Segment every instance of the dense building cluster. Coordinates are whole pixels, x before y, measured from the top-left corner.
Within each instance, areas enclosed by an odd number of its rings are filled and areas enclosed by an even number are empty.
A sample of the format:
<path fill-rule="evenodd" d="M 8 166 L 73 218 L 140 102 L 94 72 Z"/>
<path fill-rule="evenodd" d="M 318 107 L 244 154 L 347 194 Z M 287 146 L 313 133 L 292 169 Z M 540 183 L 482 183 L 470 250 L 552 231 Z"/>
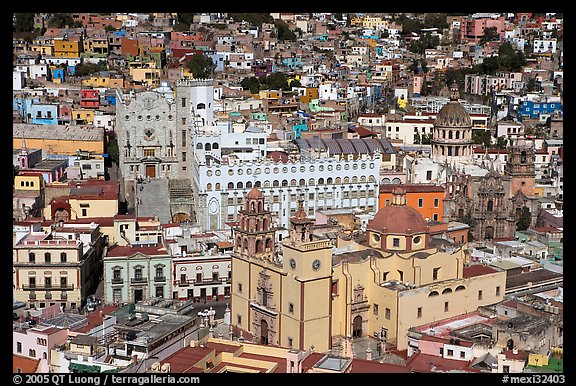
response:
<path fill-rule="evenodd" d="M 555 13 L 480 13 L 463 15 L 434 13 L 197 13 L 20 13 L 13 16 L 13 372 L 106 373 L 280 372 L 285 373 L 454 372 L 484 373 L 563 372 L 563 16 Z"/>

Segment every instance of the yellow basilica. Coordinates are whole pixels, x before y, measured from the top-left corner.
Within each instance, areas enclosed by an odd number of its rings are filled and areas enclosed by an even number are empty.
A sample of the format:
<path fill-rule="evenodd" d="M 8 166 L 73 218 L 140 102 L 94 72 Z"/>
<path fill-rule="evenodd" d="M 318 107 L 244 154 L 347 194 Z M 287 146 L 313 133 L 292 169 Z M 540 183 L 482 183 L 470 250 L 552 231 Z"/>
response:
<path fill-rule="evenodd" d="M 246 196 L 245 208 L 239 212 L 239 225 L 234 229 L 235 245 L 232 259 L 231 324 L 237 334 L 246 339 L 262 344 L 305 350 L 312 349 L 317 352 L 329 352 L 336 343 L 348 348 L 347 342 L 357 337 L 376 336 L 388 347 L 404 350 L 408 347 L 407 333 L 409 328 L 471 312 L 482 306 L 498 303 L 504 299 L 506 273 L 483 265 L 467 265 L 466 244 L 450 252 L 435 247 L 431 237 L 429 225 L 415 209 L 406 205 L 405 190 L 401 188 L 394 189 L 392 203 L 382 208 L 368 224 L 366 233 L 355 240 L 342 252 L 336 252 L 330 239 L 319 239 L 310 232 L 313 221 L 306 214 L 301 200 L 295 214 L 290 220 L 289 236 L 282 241 L 282 259 L 276 252 L 275 230 L 271 226 L 271 212 L 264 208 L 264 195 L 255 187 Z"/>

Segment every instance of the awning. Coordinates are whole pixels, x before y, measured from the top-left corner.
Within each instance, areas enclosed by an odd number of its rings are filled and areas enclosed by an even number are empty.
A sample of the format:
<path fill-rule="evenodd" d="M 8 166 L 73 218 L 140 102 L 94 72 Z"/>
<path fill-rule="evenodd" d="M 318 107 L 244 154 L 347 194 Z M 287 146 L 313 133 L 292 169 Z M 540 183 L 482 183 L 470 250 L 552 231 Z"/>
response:
<path fill-rule="evenodd" d="M 78 372 L 89 373 L 100 373 L 101 367 L 96 365 L 89 365 L 71 362 L 69 366 L 69 370 L 77 370 Z"/>

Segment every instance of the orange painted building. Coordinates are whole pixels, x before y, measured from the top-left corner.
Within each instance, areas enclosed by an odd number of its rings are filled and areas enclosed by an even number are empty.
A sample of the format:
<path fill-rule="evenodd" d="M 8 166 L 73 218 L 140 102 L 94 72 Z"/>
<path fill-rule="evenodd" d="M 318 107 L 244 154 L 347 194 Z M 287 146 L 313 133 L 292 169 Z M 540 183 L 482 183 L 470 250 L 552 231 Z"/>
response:
<path fill-rule="evenodd" d="M 392 202 L 392 193 L 393 189 L 400 186 L 406 189 L 406 205 L 414 208 L 421 214 L 424 219 L 439 221 L 443 221 L 443 206 L 444 190 L 440 185 L 426 184 L 404 184 L 400 185 L 394 184 L 385 184 L 380 185 L 379 196 L 379 210 Z"/>

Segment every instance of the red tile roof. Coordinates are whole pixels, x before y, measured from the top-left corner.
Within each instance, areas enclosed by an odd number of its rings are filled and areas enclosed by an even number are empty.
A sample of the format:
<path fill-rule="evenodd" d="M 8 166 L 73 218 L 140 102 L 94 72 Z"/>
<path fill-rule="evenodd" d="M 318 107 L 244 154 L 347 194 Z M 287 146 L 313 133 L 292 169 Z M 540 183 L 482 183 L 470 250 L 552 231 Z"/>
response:
<path fill-rule="evenodd" d="M 437 372 L 460 371 L 476 373 L 480 372 L 479 370 L 470 368 L 469 365 L 469 361 L 463 361 L 443 358 L 435 355 L 417 353 L 408 358 L 406 365 L 412 372 L 422 372 L 426 373 L 433 372 Z"/>
<path fill-rule="evenodd" d="M 19 372 L 28 374 L 32 373 L 36 373 L 41 359 L 34 359 L 15 354 L 13 354 L 13 373 Z"/>
<path fill-rule="evenodd" d="M 100 326 L 103 322 L 103 317 L 117 310 L 120 307 L 116 305 L 108 305 L 110 306 L 105 306 L 98 310 L 96 310 L 87 314 L 88 324 L 79 328 L 74 330 L 75 332 L 86 333 L 91 330 L 97 326 Z"/>
<path fill-rule="evenodd" d="M 108 250 L 107 256 L 112 257 L 118 257 L 125 256 L 123 257 L 131 256 L 137 253 L 141 253 L 145 255 L 152 256 L 167 255 L 170 253 L 162 246 L 153 246 L 149 247 L 139 246 L 129 246 L 131 245 L 124 246 L 120 246 L 116 245 Z"/>
<path fill-rule="evenodd" d="M 499 272 L 499 271 L 491 267 L 480 264 L 476 264 L 478 265 L 467 266 L 469 267 L 464 267 L 463 273 L 463 277 L 466 278 L 474 277 Z"/>
<path fill-rule="evenodd" d="M 353 359 L 351 366 L 350 373 L 408 373 L 411 371 L 407 366 L 398 364 L 382 363 L 374 361 L 362 359 Z"/>
<path fill-rule="evenodd" d="M 277 363 L 277 367 L 274 372 L 277 373 L 286 373 L 286 358 L 282 358 L 271 356 L 257 354 L 249 353 L 243 353 L 239 356 L 242 358 L 252 359 L 265 361 L 268 362 L 275 362 Z"/>
<path fill-rule="evenodd" d="M 170 365 L 170 372 L 174 373 L 197 372 L 192 369 L 196 363 L 200 361 L 214 351 L 213 349 L 205 347 L 190 347 L 188 346 L 177 351 L 173 354 L 161 361 L 161 365 L 168 362 Z"/>

